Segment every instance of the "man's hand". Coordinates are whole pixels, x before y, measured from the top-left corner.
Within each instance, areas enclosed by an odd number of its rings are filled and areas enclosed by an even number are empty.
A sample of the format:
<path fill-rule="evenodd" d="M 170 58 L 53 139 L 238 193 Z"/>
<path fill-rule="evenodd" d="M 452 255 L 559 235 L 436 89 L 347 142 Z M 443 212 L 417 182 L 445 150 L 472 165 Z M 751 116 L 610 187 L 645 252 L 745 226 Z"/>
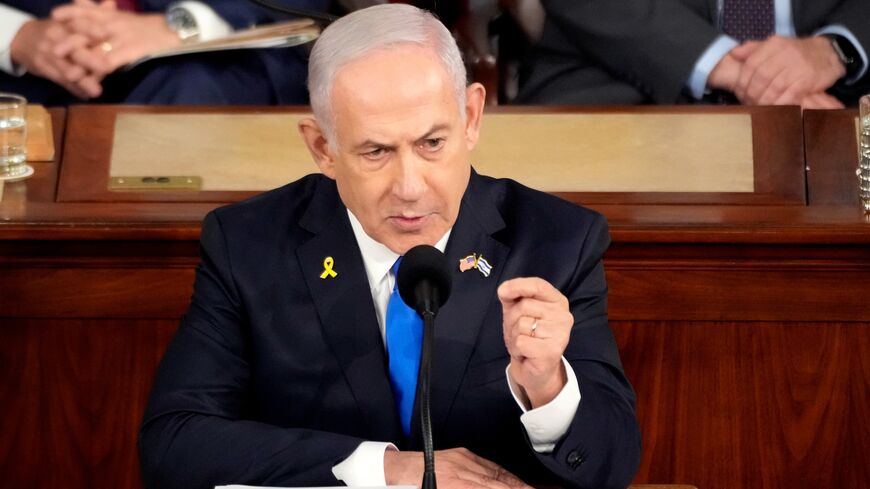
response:
<path fill-rule="evenodd" d="M 707 79 L 707 86 L 711 88 L 730 92 L 734 93 L 739 78 L 743 63 L 739 61 L 729 52 L 723 57 L 710 73 Z"/>
<path fill-rule="evenodd" d="M 574 321 L 567 298 L 558 290 L 545 280 L 533 277 L 508 280 L 500 285 L 497 292 L 503 308 L 503 331 L 505 343 L 511 358 L 509 369 L 510 380 L 521 388 L 528 398 L 532 408 L 539 407 L 550 402 L 561 392 L 568 379 L 561 359 L 569 340 Z"/>
<path fill-rule="evenodd" d="M 58 46 L 62 44 L 75 49 L 85 49 L 89 40 L 85 37 L 74 33 L 61 23 L 50 19 L 28 21 L 22 25 L 11 44 L 10 51 L 11 58 L 14 63 L 23 67 L 31 74 L 48 79 L 60 85 L 79 98 L 86 99 L 99 96 L 102 91 L 101 83 L 102 76 L 97 76 L 68 59 L 64 53 L 58 50 Z"/>
<path fill-rule="evenodd" d="M 52 19 L 63 23 L 71 31 L 89 39 L 87 46 L 62 45 L 61 52 L 86 69 L 99 75 L 104 76 L 124 65 L 149 54 L 181 44 L 181 39 L 168 26 L 162 14 L 142 14 L 116 10 L 114 2 L 108 1 L 98 4 L 88 0 L 77 0 L 73 3 L 60 6 L 52 10 Z"/>
<path fill-rule="evenodd" d="M 445 489 L 464 488 L 532 489 L 515 476 L 495 463 L 478 456 L 463 447 L 447 450 L 435 451 L 437 485 Z M 423 457 L 421 452 L 403 452 L 387 450 L 384 455 L 384 468 L 386 485 L 404 485 L 419 486 L 423 476 Z"/>
<path fill-rule="evenodd" d="M 742 64 L 739 77 L 733 91 L 742 103 L 756 105 L 799 105 L 809 96 L 823 93 L 845 75 L 845 69 L 833 49 L 829 40 L 823 37 L 813 37 L 801 39 L 773 36 L 763 41 L 749 41 L 733 49 L 729 54 Z"/>

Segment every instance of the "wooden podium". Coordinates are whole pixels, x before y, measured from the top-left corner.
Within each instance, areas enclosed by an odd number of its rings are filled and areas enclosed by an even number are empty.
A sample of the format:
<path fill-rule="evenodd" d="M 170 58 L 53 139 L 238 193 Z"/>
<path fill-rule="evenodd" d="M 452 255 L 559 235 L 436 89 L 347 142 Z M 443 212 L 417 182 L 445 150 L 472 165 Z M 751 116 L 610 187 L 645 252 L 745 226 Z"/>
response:
<path fill-rule="evenodd" d="M 628 377 L 636 388 L 644 451 L 636 483 L 687 482 L 703 489 L 746 487 L 788 488 L 857 487 L 870 479 L 870 304 L 870 218 L 860 211 L 857 199 L 854 111 L 809 111 L 802 114 L 798 108 L 713 108 L 631 107 L 552 111 L 538 108 L 514 109 L 507 114 L 627 115 L 641 120 L 666 115 L 747 115 L 751 125 L 752 189 L 739 192 L 700 192 L 558 191 L 558 195 L 601 211 L 610 221 L 613 243 L 605 258 L 611 320 Z M 35 162 L 36 175 L 28 181 L 6 185 L 0 217 L 0 473 L 8 487 L 140 488 L 135 439 L 154 370 L 189 301 L 198 253 L 199 222 L 209 209 L 252 195 L 250 191 L 116 191 L 109 188 L 116 122 L 120 114 L 294 114 L 294 108 L 179 108 L 79 106 L 52 110 L 56 149 L 54 162 Z M 499 138 L 484 127 L 483 138 Z"/>

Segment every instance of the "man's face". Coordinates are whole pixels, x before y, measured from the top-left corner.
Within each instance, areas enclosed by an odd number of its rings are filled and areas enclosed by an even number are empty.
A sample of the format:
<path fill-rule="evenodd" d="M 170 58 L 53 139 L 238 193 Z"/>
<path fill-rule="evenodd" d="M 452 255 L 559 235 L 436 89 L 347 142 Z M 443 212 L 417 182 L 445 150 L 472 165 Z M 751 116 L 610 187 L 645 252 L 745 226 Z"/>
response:
<path fill-rule="evenodd" d="M 341 199 L 359 220 L 367 234 L 400 255 L 419 243 L 434 245 L 456 221 L 462 196 L 470 178 L 470 152 L 476 143 L 484 96 L 482 87 L 475 85 L 468 89 L 466 107 L 460 109 L 448 74 L 430 49 L 416 46 L 402 46 L 373 53 L 342 68 L 335 79 L 332 95 L 336 142 L 328 147 L 323 139 L 313 141 L 303 122 L 302 131 L 323 173 L 336 180 Z"/>

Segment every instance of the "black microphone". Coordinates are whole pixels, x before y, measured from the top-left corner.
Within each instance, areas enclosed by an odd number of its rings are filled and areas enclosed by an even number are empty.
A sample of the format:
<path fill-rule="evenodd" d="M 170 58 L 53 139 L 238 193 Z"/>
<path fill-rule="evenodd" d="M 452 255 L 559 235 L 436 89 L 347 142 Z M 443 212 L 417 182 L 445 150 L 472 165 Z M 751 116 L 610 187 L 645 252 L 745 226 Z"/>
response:
<path fill-rule="evenodd" d="M 421 317 L 428 313 L 437 315 L 438 310 L 447 300 L 450 294 L 452 281 L 446 256 L 433 246 L 425 245 L 418 245 L 407 252 L 403 258 L 397 274 L 397 280 L 399 291 L 403 301 L 416 310 Z"/>
<path fill-rule="evenodd" d="M 436 489 L 436 483 L 434 467 L 434 447 L 432 437 L 430 406 L 430 386 L 431 354 L 433 339 L 434 320 L 440 307 L 446 302 L 450 295 L 452 280 L 447 259 L 443 253 L 430 245 L 419 245 L 406 252 L 397 273 L 397 284 L 401 298 L 407 304 L 415 309 L 424 321 L 424 334 L 416 397 L 420 412 L 423 441 L 424 463 L 424 474 L 421 489 Z"/>

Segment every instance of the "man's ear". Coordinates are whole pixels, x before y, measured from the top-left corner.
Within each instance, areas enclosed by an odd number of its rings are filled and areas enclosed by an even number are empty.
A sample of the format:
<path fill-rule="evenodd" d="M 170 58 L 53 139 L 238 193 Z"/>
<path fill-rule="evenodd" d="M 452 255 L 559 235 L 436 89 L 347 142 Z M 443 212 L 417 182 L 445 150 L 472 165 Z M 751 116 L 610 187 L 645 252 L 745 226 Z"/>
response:
<path fill-rule="evenodd" d="M 485 103 L 486 92 L 484 86 L 479 83 L 473 83 L 466 88 L 466 105 L 465 110 L 466 122 L 465 133 L 467 145 L 469 151 L 473 150 L 476 145 L 479 138 L 482 115 Z"/>
<path fill-rule="evenodd" d="M 304 118 L 298 122 L 299 131 L 320 171 L 326 176 L 333 179 L 335 178 L 335 162 L 328 142 L 323 132 L 315 119 L 311 118 Z"/>

